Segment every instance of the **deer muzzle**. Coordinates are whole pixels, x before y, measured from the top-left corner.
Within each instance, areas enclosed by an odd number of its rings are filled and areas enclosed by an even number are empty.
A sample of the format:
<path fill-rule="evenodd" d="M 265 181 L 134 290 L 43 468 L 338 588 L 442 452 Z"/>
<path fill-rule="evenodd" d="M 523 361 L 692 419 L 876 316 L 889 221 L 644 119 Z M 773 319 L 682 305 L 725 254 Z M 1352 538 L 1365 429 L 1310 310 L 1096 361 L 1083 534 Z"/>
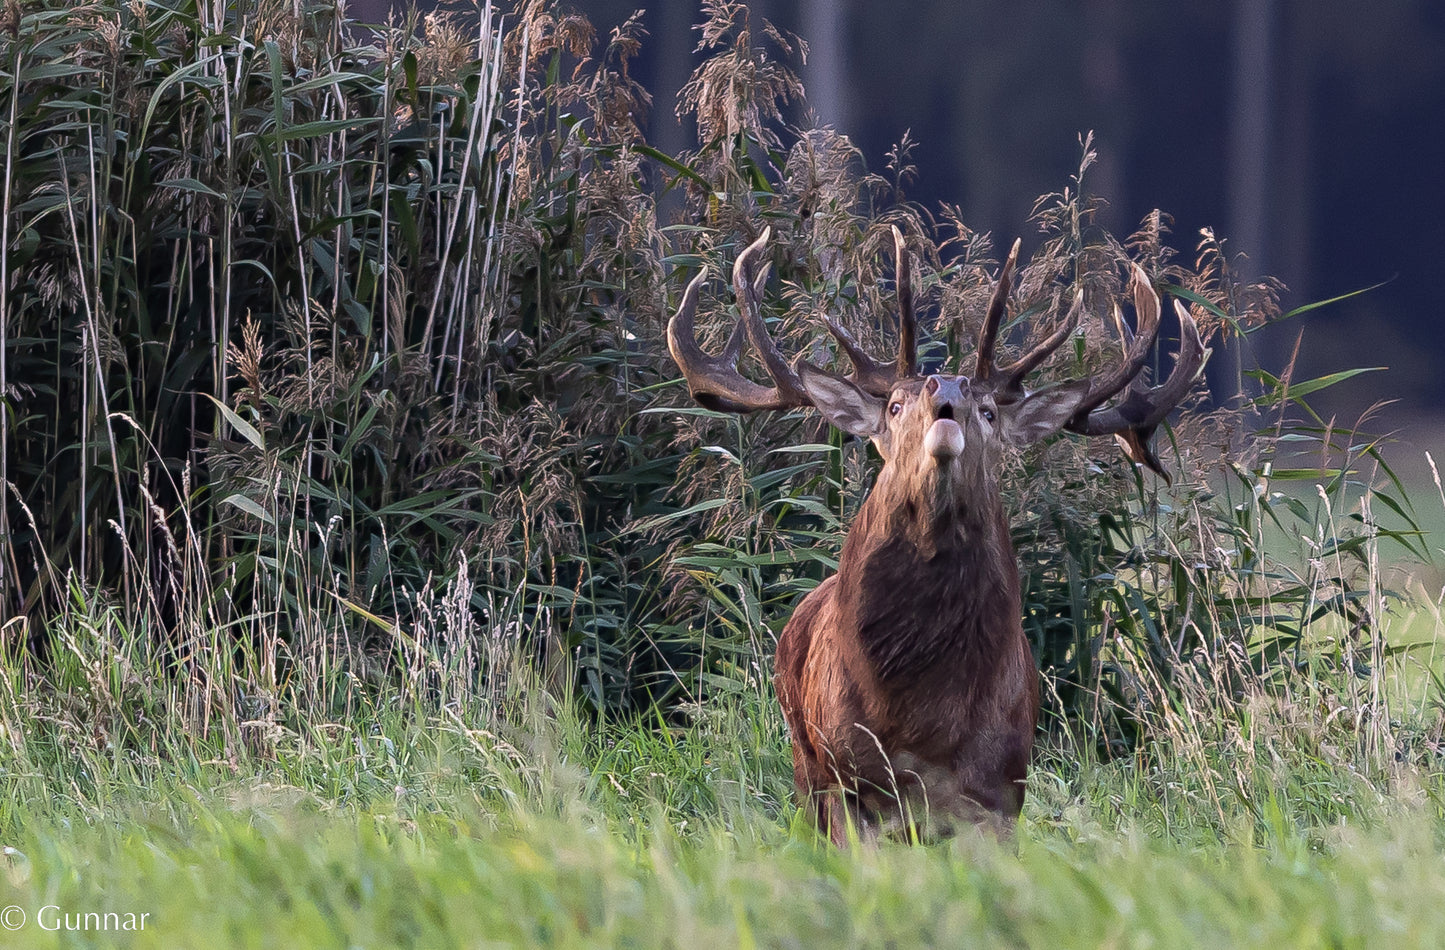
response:
<path fill-rule="evenodd" d="M 965 445 L 965 435 L 962 427 L 956 417 L 957 411 L 964 401 L 960 379 L 935 375 L 930 376 L 924 387 L 924 395 L 929 401 L 934 419 L 924 438 L 924 449 L 940 464 L 950 461 L 963 453 Z"/>
<path fill-rule="evenodd" d="M 925 449 L 937 462 L 944 463 L 962 455 L 965 445 L 965 436 L 962 428 L 957 421 L 947 418 L 941 418 L 934 421 L 926 433 L 924 440 Z"/>

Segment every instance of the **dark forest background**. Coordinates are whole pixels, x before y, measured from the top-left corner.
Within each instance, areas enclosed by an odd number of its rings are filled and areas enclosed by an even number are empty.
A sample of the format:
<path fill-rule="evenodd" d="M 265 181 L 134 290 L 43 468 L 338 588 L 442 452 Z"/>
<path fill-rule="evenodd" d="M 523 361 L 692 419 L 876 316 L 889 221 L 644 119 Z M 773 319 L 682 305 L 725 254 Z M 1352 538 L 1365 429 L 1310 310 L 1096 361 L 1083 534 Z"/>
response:
<path fill-rule="evenodd" d="M 1353 420 L 1352 415 L 1382 397 L 1401 400 L 1391 421 L 1406 426 L 1445 403 L 1445 377 L 1434 369 L 1445 353 L 1437 279 L 1445 231 L 1440 175 L 1445 159 L 1445 4 L 1424 0 L 1363 4 L 1349 0 L 1257 0 L 1161 4 L 1147 0 L 999 3 L 971 0 L 871 3 L 860 0 L 753 0 L 752 13 L 804 38 L 810 52 L 799 69 L 809 96 L 794 122 L 833 126 L 854 138 L 871 170 L 883 171 L 890 147 L 909 135 L 920 175 L 910 196 L 926 205 L 954 203 L 974 228 L 1030 241 L 1029 211 L 1036 197 L 1059 186 L 1078 165 L 1080 132 L 1094 131 L 1100 160 L 1091 173 L 1091 191 L 1109 200 L 1101 224 L 1125 234 L 1153 207 L 1171 211 L 1179 246 L 1191 247 L 1201 226 L 1227 236 L 1255 274 L 1273 274 L 1287 284 L 1286 308 L 1385 282 L 1382 287 L 1255 336 L 1242 360 L 1279 369 L 1287 360 L 1300 331 L 1306 334 L 1300 369 L 1313 375 L 1363 363 L 1391 368 L 1337 390 L 1323 406 Z M 633 73 L 654 95 L 648 138 L 670 154 L 696 141 L 675 117 L 675 94 L 695 66 L 700 2 L 670 0 L 645 6 L 648 36 Z M 603 34 L 644 4 L 637 0 L 575 0 Z M 360 20 L 385 18 L 393 0 L 353 0 L 347 11 Z M 1413 425 L 1415 443 L 1430 448 L 1433 429 Z M 1217 396 L 1229 367 L 1218 359 L 1212 367 Z"/>

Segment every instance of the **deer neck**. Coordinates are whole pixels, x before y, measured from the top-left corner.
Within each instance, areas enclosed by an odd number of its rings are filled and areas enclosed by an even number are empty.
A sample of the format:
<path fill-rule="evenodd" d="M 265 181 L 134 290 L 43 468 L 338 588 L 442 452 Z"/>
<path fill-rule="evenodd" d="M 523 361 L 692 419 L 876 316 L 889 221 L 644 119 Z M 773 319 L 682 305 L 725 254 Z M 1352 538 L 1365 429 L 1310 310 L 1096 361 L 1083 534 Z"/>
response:
<path fill-rule="evenodd" d="M 967 550 L 1009 545 L 1008 527 L 996 478 L 986 466 L 964 467 L 965 461 L 951 468 L 943 468 L 928 461 L 913 472 L 886 466 L 863 508 L 873 508 L 870 517 L 888 537 L 904 540 L 916 556 L 924 559 L 955 558 Z"/>
<path fill-rule="evenodd" d="M 1001 653 L 1006 642 L 1021 636 L 1018 574 L 1002 501 L 990 486 L 975 486 L 975 492 L 951 491 L 941 504 L 938 492 L 921 482 L 908 489 L 882 476 L 864 504 L 844 546 L 839 571 L 838 604 L 882 679 L 905 680 L 952 668 L 972 654 L 990 656 Z"/>

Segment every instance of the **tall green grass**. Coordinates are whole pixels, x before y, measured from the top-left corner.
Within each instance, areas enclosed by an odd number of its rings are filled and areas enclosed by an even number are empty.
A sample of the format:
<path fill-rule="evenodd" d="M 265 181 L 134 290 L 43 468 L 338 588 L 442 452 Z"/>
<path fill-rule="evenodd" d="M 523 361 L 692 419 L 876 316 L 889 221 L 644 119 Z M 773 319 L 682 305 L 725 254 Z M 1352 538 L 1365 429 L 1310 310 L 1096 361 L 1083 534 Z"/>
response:
<path fill-rule="evenodd" d="M 870 455 L 801 413 L 732 420 L 689 406 L 660 337 L 680 285 L 700 267 L 720 274 L 765 222 L 777 236 L 766 300 L 785 348 L 816 349 L 820 313 L 843 319 L 869 345 L 885 345 L 894 283 L 883 253 L 895 224 L 908 234 L 930 362 L 966 349 L 995 268 L 990 242 L 948 209 L 908 203 L 906 144 L 874 176 L 845 136 L 782 127 L 780 108 L 800 95 L 797 42 L 724 0 L 707 5 L 701 64 L 681 100 L 700 128 L 698 149 L 672 157 L 648 146 L 640 122 L 651 100 L 627 69 L 646 33 L 635 16 L 600 40 L 586 20 L 545 3 L 396 20 L 373 33 L 355 31 L 335 2 L 102 1 L 84 6 L 11 3 L 0 78 L 4 175 L 0 469 L 5 485 L 0 601 L 8 643 L 28 658 L 29 693 L 71 659 L 72 619 L 125 630 L 194 728 L 238 742 L 250 723 L 350 716 L 390 689 L 440 705 L 505 692 L 515 668 L 536 668 L 554 690 L 604 716 L 765 692 L 772 642 L 794 604 L 832 569 L 844 530 L 870 483 Z M 1411 544 L 1415 516 L 1372 439 L 1311 417 L 1307 396 L 1352 374 L 1306 381 L 1262 374 L 1255 405 L 1195 411 L 1171 435 L 1172 488 L 1145 481 L 1107 445 L 1061 439 L 1011 473 L 1008 496 L 1025 575 L 1025 624 L 1048 682 L 1050 720 L 1111 751 L 1138 741 L 1153 679 L 1175 700 L 1196 681 L 1239 695 L 1253 683 L 1293 675 L 1310 632 L 1347 628 L 1334 653 L 1377 653 L 1382 592 L 1367 558 L 1381 537 Z M 1225 242 L 1205 231 L 1188 263 L 1169 248 L 1168 217 L 1155 212 L 1123 240 L 1098 227 L 1085 182 L 1094 151 L 1086 138 L 1078 174 L 1036 207 L 1037 248 L 1021 270 L 1006 346 L 1046 330 L 1078 293 L 1094 316 L 1050 373 L 1081 376 L 1108 362 L 1119 343 L 1106 321 L 1127 259 L 1141 262 L 1163 292 L 1188 303 L 1215 345 L 1281 318 L 1276 283 L 1241 281 Z M 1265 521 L 1313 545 L 1296 567 L 1260 544 Z M 1317 478 L 1323 501 L 1312 508 L 1269 489 L 1282 478 Z M 708 334 L 720 338 L 731 320 L 726 290 L 702 301 Z"/>
<path fill-rule="evenodd" d="M 204 803 L 180 827 L 153 820 L 81 829 L 71 838 L 38 847 L 21 864 L 30 871 L 23 886 L 7 886 L 6 900 L 45 901 L 65 911 L 112 908 L 151 915 L 143 934 L 89 934 L 91 944 L 140 947 L 188 945 L 345 947 L 559 946 L 570 947 L 812 946 L 831 941 L 857 946 L 919 946 L 1423 947 L 1435 946 L 1442 934 L 1437 845 L 1405 822 L 1368 837 L 1344 837 L 1333 853 L 1312 853 L 1287 840 L 1265 850 L 1219 847 L 1191 854 L 1129 839 L 1078 845 L 1061 836 L 1020 842 L 1017 857 L 987 842 L 965 841 L 930 850 L 883 849 L 865 858 L 804 846 L 774 833 L 715 832 L 705 846 L 656 830 L 633 846 L 565 820 L 541 816 L 496 829 L 489 820 L 427 817 L 412 825 L 375 812 L 354 825 L 305 807 L 276 812 Z M 7 939 L 17 946 L 62 946 L 78 935 L 40 934 L 34 922 Z M 96 870 L 72 876 L 59 868 L 84 865 Z"/>
<path fill-rule="evenodd" d="M 819 841 L 787 799 L 790 782 L 779 714 L 771 701 L 723 702 L 669 727 L 645 720 L 597 729 L 529 691 L 506 722 L 450 710 L 419 721 L 393 708 L 279 737 L 265 753 L 214 754 L 192 736 L 169 735 L 151 757 L 111 746 L 98 734 L 71 736 L 41 719 L 7 720 L 0 904 L 23 908 L 29 923 L 6 938 L 17 947 L 71 945 L 76 936 L 41 932 L 34 917 L 42 910 L 151 914 L 144 933 L 87 935 L 95 946 L 533 946 L 857 945 L 1430 947 L 1441 937 L 1442 778 L 1438 754 L 1424 750 L 1378 765 L 1357 755 L 1349 719 L 1312 714 L 1324 691 L 1293 706 L 1260 698 L 1240 721 L 1209 717 L 1195 731 L 1148 742 L 1135 757 L 1101 760 L 1074 747 L 1044 749 L 1033 773 L 1022 822 L 1012 843 L 972 835 L 922 848 L 890 842 L 853 852 Z M 1418 707 L 1396 729 L 1404 737 L 1430 722 Z"/>

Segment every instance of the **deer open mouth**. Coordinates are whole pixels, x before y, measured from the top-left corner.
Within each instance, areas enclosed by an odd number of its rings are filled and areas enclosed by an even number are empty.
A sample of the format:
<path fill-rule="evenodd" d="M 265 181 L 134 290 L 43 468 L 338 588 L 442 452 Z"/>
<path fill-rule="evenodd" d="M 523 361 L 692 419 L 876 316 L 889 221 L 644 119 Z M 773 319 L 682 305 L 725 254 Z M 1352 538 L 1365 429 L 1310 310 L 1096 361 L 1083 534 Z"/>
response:
<path fill-rule="evenodd" d="M 965 439 L 962 427 L 952 417 L 951 407 L 946 407 L 950 413 L 946 418 L 941 413 L 925 434 L 924 449 L 939 463 L 945 463 L 962 455 L 965 445 Z"/>

